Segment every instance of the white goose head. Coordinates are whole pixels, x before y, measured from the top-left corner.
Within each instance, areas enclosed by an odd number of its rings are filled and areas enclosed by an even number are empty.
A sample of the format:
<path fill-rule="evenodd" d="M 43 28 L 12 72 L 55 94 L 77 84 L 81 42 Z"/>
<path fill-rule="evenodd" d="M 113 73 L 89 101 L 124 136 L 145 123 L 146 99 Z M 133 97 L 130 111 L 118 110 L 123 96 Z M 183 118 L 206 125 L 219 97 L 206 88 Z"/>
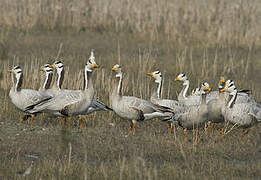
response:
<path fill-rule="evenodd" d="M 14 87 L 16 91 L 20 91 L 21 89 L 21 88 L 23 81 L 23 74 L 22 70 L 20 66 L 14 66 L 13 68 L 8 70 L 8 72 L 12 73 L 12 79 L 14 86 L 12 87 Z"/>
<path fill-rule="evenodd" d="M 230 93 L 230 95 L 235 95 L 237 93 L 237 89 L 233 80 L 227 80 L 225 84 L 225 86 L 221 91 L 221 92 L 225 92 L 225 91 Z"/>
<path fill-rule="evenodd" d="M 50 64 L 47 64 L 43 65 L 40 69 L 40 71 L 42 71 L 46 73 L 48 76 L 48 74 L 52 74 L 53 73 L 53 69 Z"/>
<path fill-rule="evenodd" d="M 185 82 L 183 81 L 188 80 L 187 76 L 183 73 L 179 74 L 175 79 L 175 81 L 182 81 Z"/>
<path fill-rule="evenodd" d="M 116 72 L 116 77 L 121 77 L 122 75 L 121 66 L 118 64 L 117 64 L 112 67 L 112 71 Z"/>
<path fill-rule="evenodd" d="M 191 95 L 194 95 L 199 96 L 200 94 L 200 88 L 196 88 L 192 90 Z"/>
<path fill-rule="evenodd" d="M 62 74 L 61 73 L 64 69 L 64 63 L 63 65 L 62 61 L 58 60 L 60 61 L 56 61 L 51 65 L 48 66 L 51 68 L 55 68 L 56 69 L 58 74 Z"/>
<path fill-rule="evenodd" d="M 91 53 L 91 54 L 85 66 L 85 70 L 91 72 L 92 72 L 94 68 L 98 68 L 99 67 L 97 63 L 95 62 L 94 51 L 92 48 Z"/>
<path fill-rule="evenodd" d="M 161 83 L 162 79 L 162 73 L 159 71 L 155 71 L 153 72 L 147 73 L 147 75 L 153 77 L 154 78 L 156 83 Z"/>
<path fill-rule="evenodd" d="M 211 89 L 210 85 L 206 82 L 202 83 L 201 87 L 201 91 L 204 93 L 210 92 L 211 90 Z"/>
<path fill-rule="evenodd" d="M 225 79 L 224 77 L 221 77 L 219 82 L 218 87 L 219 91 L 220 91 L 224 88 L 226 84 Z"/>

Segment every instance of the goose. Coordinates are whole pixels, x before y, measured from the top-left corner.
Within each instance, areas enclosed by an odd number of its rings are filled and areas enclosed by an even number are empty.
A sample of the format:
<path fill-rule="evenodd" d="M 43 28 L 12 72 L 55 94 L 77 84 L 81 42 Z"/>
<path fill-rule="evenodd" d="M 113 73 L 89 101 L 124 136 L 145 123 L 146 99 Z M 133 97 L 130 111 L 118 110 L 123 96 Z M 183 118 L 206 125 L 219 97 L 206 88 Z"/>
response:
<path fill-rule="evenodd" d="M 116 73 L 114 81 L 114 88 L 111 94 L 110 95 L 110 99 L 112 107 L 112 108 L 117 115 L 124 119 L 131 121 L 131 128 L 129 132 L 131 134 L 135 134 L 137 121 L 150 120 L 148 119 L 159 118 L 168 118 L 172 115 L 172 111 L 169 108 L 154 104 L 152 102 L 145 100 L 132 96 L 123 96 L 122 91 L 122 86 L 123 74 L 120 65 L 117 64 L 113 66 L 112 70 Z"/>
<path fill-rule="evenodd" d="M 84 75 L 84 89 L 82 90 L 72 90 L 62 91 L 51 99 L 46 102 L 27 107 L 27 111 L 31 113 L 41 112 L 45 112 L 56 116 L 64 117 L 64 118 L 73 116 L 82 115 L 86 113 L 86 111 L 90 106 L 94 96 L 94 90 L 91 76 L 94 69 L 99 67 L 98 66 L 93 58 L 90 58 L 87 62 L 85 66 Z M 70 126 L 70 121 L 69 123 L 69 128 Z"/>
<path fill-rule="evenodd" d="M 204 82 L 201 86 L 200 104 L 198 105 L 190 105 L 185 107 L 182 113 L 176 113 L 172 118 L 173 123 L 178 125 L 182 127 L 184 131 L 184 137 L 186 140 L 187 134 L 187 130 L 195 128 L 195 127 L 203 125 L 208 119 L 208 111 L 206 101 L 206 96 L 208 92 L 210 92 L 211 89 L 208 83 Z"/>
<path fill-rule="evenodd" d="M 234 82 L 235 81 L 229 80 L 226 83 L 225 87 L 220 91 L 224 92 L 228 92 L 229 93 L 229 97 L 227 101 L 225 106 L 222 109 L 222 116 L 223 114 L 225 120 L 233 124 L 237 124 L 243 128 L 248 128 L 260 122 L 261 122 L 261 117 L 258 116 L 260 110 L 258 107 L 257 103 L 252 100 L 247 102 L 241 102 L 235 103 L 238 96 L 238 92 Z M 248 130 L 245 130 L 247 131 L 243 131 L 244 135 Z"/>
<path fill-rule="evenodd" d="M 66 89 L 62 89 L 62 85 L 64 80 L 64 72 L 65 74 L 64 66 L 63 62 L 60 60 L 58 61 L 56 61 L 51 65 L 48 67 L 55 68 L 57 71 L 57 77 L 53 86 L 51 90 L 51 91 L 54 95 L 58 95 L 59 93 L 69 91 Z M 108 110 L 106 111 L 111 111 L 113 110 L 104 103 L 96 99 L 93 99 L 90 106 L 82 115 L 87 115 L 97 111 Z M 92 49 L 89 59 L 92 59 L 94 62 L 95 60 L 94 52 Z"/>
<path fill-rule="evenodd" d="M 150 100 L 151 100 L 152 103 L 157 104 L 161 106 L 164 106 L 172 109 L 176 112 L 182 112 L 184 108 L 186 106 L 178 101 L 169 99 L 163 99 L 161 98 L 162 82 L 162 73 L 159 71 L 155 71 L 153 72 L 147 73 L 147 75 L 155 79 L 155 83 L 157 83 L 158 84 L 157 91 L 153 92 Z M 169 134 L 170 133 L 171 135 L 174 128 L 173 124 L 170 124 Z"/>
<path fill-rule="evenodd" d="M 20 66 L 15 66 L 11 69 L 7 71 L 11 73 L 13 85 L 10 90 L 9 95 L 10 99 L 11 97 L 11 101 L 15 106 L 15 107 L 24 112 L 26 112 L 26 107 L 43 102 L 50 100 L 52 97 L 46 94 L 36 90 L 30 89 L 22 89 L 23 78 L 23 74 L 22 69 Z M 32 119 L 31 123 L 34 124 L 34 118 L 36 114 L 37 113 L 29 113 L 21 118 L 20 121 L 22 122 L 26 120 L 30 117 L 32 118 Z"/>

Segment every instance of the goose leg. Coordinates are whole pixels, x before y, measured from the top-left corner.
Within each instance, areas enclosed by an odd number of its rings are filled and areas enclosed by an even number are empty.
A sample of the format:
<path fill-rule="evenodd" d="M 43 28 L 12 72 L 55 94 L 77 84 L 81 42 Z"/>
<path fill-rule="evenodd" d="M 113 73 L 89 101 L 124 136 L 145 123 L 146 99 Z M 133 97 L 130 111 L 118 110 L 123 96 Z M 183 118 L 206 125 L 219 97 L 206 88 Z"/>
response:
<path fill-rule="evenodd" d="M 84 128 L 83 127 L 83 120 L 80 118 L 79 122 L 80 120 L 80 129 Z"/>
<path fill-rule="evenodd" d="M 34 117 L 36 116 L 32 115 L 31 116 L 32 120 L 31 121 L 31 125 L 34 125 Z"/>
<path fill-rule="evenodd" d="M 247 133 L 248 135 L 249 129 L 245 129 L 245 131 L 244 129 L 242 133 L 244 137 Z"/>
<path fill-rule="evenodd" d="M 186 143 L 187 139 L 187 129 L 185 129 L 183 130 L 184 136 L 184 140 Z"/>
<path fill-rule="evenodd" d="M 170 123 L 169 128 L 169 133 L 171 136 L 175 127 L 173 123 Z"/>
<path fill-rule="evenodd" d="M 129 130 L 129 134 L 133 134 L 134 135 L 136 131 L 136 120 L 132 120 L 130 132 Z"/>
<path fill-rule="evenodd" d="M 67 124 L 68 122 L 68 128 L 71 129 L 71 120 L 69 116 L 68 120 Z"/>
<path fill-rule="evenodd" d="M 30 117 L 31 117 L 33 116 L 26 114 L 28 115 L 24 115 L 21 119 L 20 117 L 20 121 L 21 123 L 25 121 Z"/>

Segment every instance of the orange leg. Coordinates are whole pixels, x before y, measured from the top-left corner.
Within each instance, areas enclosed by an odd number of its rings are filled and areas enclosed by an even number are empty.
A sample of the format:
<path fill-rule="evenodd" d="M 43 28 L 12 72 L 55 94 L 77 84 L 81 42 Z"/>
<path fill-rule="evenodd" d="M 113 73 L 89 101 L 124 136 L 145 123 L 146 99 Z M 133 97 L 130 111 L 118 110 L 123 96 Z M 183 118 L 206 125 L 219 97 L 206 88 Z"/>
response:
<path fill-rule="evenodd" d="M 187 139 L 187 129 L 185 129 L 183 130 L 184 136 L 184 140 L 186 143 Z"/>
<path fill-rule="evenodd" d="M 175 127 L 172 122 L 169 126 L 169 133 L 171 136 Z"/>
<path fill-rule="evenodd" d="M 84 128 L 83 127 L 83 120 L 82 119 L 78 120 L 80 121 L 80 129 Z"/>
<path fill-rule="evenodd" d="M 129 134 L 133 134 L 134 135 L 136 131 L 136 123 L 132 123 L 131 126 L 131 130 L 130 128 Z"/>
<path fill-rule="evenodd" d="M 33 117 L 30 115 L 24 115 L 21 119 L 20 117 L 20 122 L 23 123 L 25 121 L 30 117 Z"/>
<path fill-rule="evenodd" d="M 31 118 L 32 118 L 31 123 L 31 125 L 34 125 L 34 115 L 32 115 Z"/>

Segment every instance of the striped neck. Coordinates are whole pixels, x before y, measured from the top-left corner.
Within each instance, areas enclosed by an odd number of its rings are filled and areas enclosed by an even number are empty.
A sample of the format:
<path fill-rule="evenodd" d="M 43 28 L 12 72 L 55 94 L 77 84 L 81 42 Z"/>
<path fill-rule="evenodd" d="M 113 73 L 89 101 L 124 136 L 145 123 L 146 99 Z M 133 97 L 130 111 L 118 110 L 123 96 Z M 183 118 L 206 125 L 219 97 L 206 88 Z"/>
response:
<path fill-rule="evenodd" d="M 62 71 L 57 71 L 58 74 L 56 84 L 57 82 L 57 88 L 60 90 L 64 80 L 64 69 L 60 70 Z"/>
<path fill-rule="evenodd" d="M 93 85 L 91 75 L 92 77 L 92 71 L 85 70 L 84 73 L 84 88 L 83 86 L 84 91 L 88 91 L 86 90 L 93 88 Z"/>
<path fill-rule="evenodd" d="M 43 90 L 45 90 L 49 89 L 51 84 L 53 73 L 47 73 L 46 76 L 43 86 Z"/>
<path fill-rule="evenodd" d="M 118 73 L 116 76 L 115 81 L 115 87 L 113 93 L 114 94 L 116 94 L 122 96 L 122 73 Z"/>
<path fill-rule="evenodd" d="M 12 74 L 12 79 L 14 86 L 13 86 L 15 91 L 21 91 L 21 87 L 23 82 L 23 73 L 22 72 L 18 74 L 13 75 L 15 74 Z"/>
<path fill-rule="evenodd" d="M 237 96 L 237 91 L 235 92 L 234 93 L 229 95 L 229 100 L 228 101 L 227 108 L 233 108 L 233 106 L 235 103 Z"/>
<path fill-rule="evenodd" d="M 183 96 L 184 99 L 187 99 L 186 95 L 189 88 L 189 80 L 185 80 L 183 84 L 184 87 L 183 88 L 181 92 Z"/>

